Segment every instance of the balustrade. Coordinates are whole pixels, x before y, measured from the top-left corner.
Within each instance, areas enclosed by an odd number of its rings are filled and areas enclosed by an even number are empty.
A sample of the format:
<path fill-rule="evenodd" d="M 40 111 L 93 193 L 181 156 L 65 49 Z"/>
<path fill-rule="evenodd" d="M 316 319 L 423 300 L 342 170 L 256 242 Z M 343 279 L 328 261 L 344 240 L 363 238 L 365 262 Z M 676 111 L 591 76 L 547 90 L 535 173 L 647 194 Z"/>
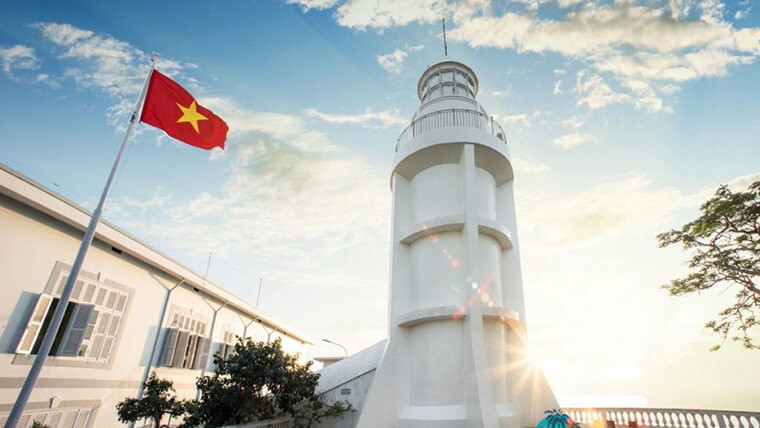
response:
<path fill-rule="evenodd" d="M 506 137 L 503 129 L 492 117 L 476 110 L 462 109 L 445 109 L 432 112 L 419 117 L 413 120 L 402 132 L 397 141 L 396 147 L 396 151 L 398 151 L 399 146 L 417 136 L 438 128 L 447 127 L 466 127 L 478 129 L 486 133 L 493 135 L 497 138 L 506 143 Z"/>
<path fill-rule="evenodd" d="M 564 410 L 572 419 L 583 427 L 590 426 L 606 428 L 608 421 L 612 422 L 617 426 L 631 426 L 646 427 L 669 428 L 760 428 L 760 413 L 751 412 L 687 409 L 630 408 L 569 408 Z"/>

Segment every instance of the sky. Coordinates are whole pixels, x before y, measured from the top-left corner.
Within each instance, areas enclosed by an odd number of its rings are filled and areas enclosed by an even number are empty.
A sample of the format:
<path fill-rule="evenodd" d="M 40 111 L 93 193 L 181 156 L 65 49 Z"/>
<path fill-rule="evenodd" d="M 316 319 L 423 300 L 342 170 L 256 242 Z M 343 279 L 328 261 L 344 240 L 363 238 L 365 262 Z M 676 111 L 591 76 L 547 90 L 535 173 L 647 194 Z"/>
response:
<path fill-rule="evenodd" d="M 389 177 L 397 137 L 419 106 L 415 84 L 426 67 L 444 59 L 440 18 L 446 17 L 449 57 L 471 66 L 480 79 L 479 101 L 506 130 L 515 169 L 515 191 L 531 353 L 564 407 L 591 405 L 760 410 L 760 354 L 729 343 L 716 353 L 707 350 L 720 340 L 702 326 L 731 301 L 732 291 L 717 290 L 689 297 L 670 298 L 660 286 L 687 272 L 687 256 L 677 248 L 658 249 L 655 236 L 697 217 L 699 205 L 722 183 L 739 190 L 760 177 L 760 6 L 750 0 L 525 0 L 456 2 L 449 0 L 251 0 L 216 2 L 2 2 L 0 13 L 0 161 L 85 207 L 94 208 L 154 51 L 162 55 L 157 68 L 180 83 L 231 126 L 226 149 L 207 152 L 178 143 L 146 125 L 137 126 L 108 202 L 105 218 L 197 271 L 253 303 L 262 277 L 261 307 L 311 337 L 342 343 L 352 354 L 386 337 L 391 198 Z M 341 349 L 320 341 L 307 351 L 314 356 L 339 355 Z"/>

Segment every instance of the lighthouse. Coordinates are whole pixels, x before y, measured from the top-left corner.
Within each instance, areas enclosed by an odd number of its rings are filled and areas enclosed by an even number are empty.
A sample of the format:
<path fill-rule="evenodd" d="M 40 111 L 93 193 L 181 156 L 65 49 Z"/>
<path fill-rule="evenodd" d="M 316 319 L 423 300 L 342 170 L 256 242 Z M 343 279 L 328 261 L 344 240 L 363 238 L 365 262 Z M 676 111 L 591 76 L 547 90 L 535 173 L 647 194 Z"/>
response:
<path fill-rule="evenodd" d="M 421 105 L 397 141 L 390 182 L 392 193 L 391 262 L 387 345 L 374 375 L 359 418 L 358 427 L 515 427 L 535 426 L 544 410 L 558 407 L 547 382 L 525 356 L 526 321 L 513 188 L 514 170 L 505 132 L 477 101 L 478 79 L 473 69 L 460 62 L 447 60 L 428 67 L 418 81 L 417 92 Z"/>

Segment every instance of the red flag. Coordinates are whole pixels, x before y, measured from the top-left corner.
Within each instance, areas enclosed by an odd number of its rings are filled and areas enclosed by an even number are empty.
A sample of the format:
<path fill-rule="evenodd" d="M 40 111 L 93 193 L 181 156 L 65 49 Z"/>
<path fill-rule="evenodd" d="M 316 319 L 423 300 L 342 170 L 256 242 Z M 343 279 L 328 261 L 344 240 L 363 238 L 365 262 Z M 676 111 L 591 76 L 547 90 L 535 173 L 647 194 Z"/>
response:
<path fill-rule="evenodd" d="M 198 104 L 193 96 L 178 84 L 158 71 L 153 71 L 147 92 L 141 117 L 141 121 L 163 130 L 170 136 L 187 144 L 208 150 L 214 147 L 224 148 L 228 127 L 226 123 L 211 111 Z"/>

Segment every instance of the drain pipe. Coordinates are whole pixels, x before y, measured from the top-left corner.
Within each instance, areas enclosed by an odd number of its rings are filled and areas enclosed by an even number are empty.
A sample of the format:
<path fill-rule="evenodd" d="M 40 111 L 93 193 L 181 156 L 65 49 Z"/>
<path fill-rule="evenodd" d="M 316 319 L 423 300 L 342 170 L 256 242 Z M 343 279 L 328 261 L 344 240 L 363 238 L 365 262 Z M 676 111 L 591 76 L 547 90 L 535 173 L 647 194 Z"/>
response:
<path fill-rule="evenodd" d="M 147 363 L 138 388 L 137 399 L 142 398 L 144 391 L 144 387 L 143 387 L 149 376 L 158 347 L 159 339 L 170 296 L 174 289 L 175 289 L 184 283 L 186 279 L 182 278 L 180 281 L 170 288 L 164 287 L 166 290 L 157 326 L 157 330 L 155 336 L 149 359 Z M 134 422 L 130 422 L 129 427 L 134 428 Z"/>

